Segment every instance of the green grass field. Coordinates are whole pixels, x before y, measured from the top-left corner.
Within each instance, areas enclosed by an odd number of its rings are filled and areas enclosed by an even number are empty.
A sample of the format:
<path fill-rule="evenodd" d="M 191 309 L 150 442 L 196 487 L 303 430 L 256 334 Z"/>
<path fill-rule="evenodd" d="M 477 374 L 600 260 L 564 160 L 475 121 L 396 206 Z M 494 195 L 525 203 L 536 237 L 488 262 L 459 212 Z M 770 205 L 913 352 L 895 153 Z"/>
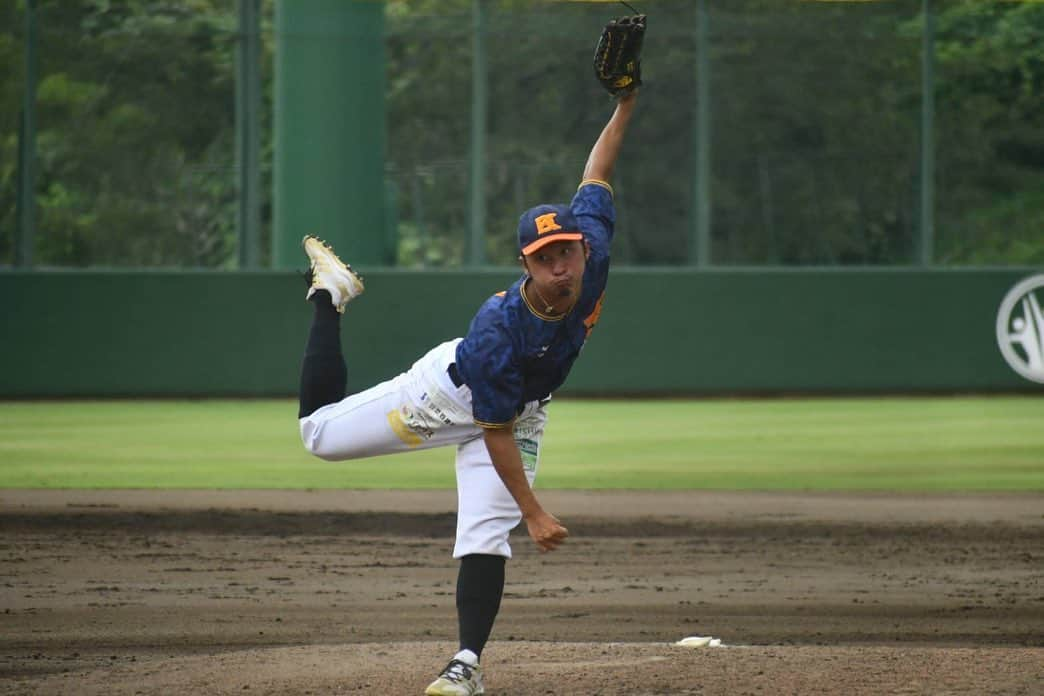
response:
<path fill-rule="evenodd" d="M 995 398 L 919 398 L 657 401 L 555 401 L 545 437 L 538 488 L 898 490 L 903 491 L 1044 491 L 1044 398 Z M 0 488 L 440 488 L 453 486 L 453 450 L 443 449 L 341 463 L 327 463 L 306 455 L 297 437 L 296 403 L 289 400 L 237 401 L 0 402 Z"/>

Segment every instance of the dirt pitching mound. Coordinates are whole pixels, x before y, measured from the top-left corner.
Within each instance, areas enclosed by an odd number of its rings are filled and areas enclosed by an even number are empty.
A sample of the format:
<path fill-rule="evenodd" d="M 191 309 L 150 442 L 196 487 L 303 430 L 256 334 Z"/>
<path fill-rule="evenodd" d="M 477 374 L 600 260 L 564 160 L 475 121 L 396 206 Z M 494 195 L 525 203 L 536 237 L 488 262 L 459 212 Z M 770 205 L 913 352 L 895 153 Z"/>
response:
<path fill-rule="evenodd" d="M 564 549 L 540 555 L 525 536 L 515 535 L 503 608 L 483 659 L 489 694 L 1039 694 L 1044 690 L 1044 496 L 917 496 L 687 493 L 542 493 L 542 500 L 572 531 Z M 419 694 L 455 650 L 452 492 L 0 491 L 0 599 L 0 694 Z M 671 643 L 689 635 L 712 635 L 726 642 L 722 648 L 680 648 Z"/>
<path fill-rule="evenodd" d="M 486 685 L 489 694 L 956 694 L 1040 694 L 1040 650 L 1027 649 L 977 649 L 849 647 L 731 647 L 694 649 L 647 643 L 493 643 L 486 649 Z M 421 694 L 433 675 L 431 668 L 453 650 L 452 643 L 412 643 L 251 649 L 214 655 L 143 659 L 134 664 L 44 678 L 29 686 L 27 693 L 45 694 L 72 693 L 103 696 L 150 694 L 245 694 L 279 696 L 290 694 Z"/>

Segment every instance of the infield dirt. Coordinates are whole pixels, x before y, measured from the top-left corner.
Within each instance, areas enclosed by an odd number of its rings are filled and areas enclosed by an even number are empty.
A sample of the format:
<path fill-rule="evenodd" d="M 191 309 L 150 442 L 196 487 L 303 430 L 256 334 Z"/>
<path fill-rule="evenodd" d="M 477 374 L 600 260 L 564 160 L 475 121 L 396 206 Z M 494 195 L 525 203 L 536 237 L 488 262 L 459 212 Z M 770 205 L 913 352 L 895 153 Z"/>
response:
<path fill-rule="evenodd" d="M 572 532 L 565 548 L 541 555 L 523 533 L 515 534 L 503 610 L 483 659 L 490 694 L 1044 694 L 1044 495 L 869 495 L 543 491 L 541 498 Z M 420 694 L 456 648 L 453 491 L 403 492 L 357 491 L 64 491 L 0 490 L 0 599 L 0 694 Z M 671 645 L 689 634 L 721 637 L 726 647 L 691 649 Z"/>

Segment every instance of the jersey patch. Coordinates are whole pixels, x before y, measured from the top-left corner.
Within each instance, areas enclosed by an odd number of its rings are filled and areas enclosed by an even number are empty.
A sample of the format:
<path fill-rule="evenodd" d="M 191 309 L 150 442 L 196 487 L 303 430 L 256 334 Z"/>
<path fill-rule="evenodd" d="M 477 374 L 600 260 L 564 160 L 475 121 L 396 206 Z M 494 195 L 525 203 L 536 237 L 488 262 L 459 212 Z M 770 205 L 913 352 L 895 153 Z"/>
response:
<path fill-rule="evenodd" d="M 539 443 L 535 440 L 527 438 L 516 438 L 516 443 L 520 453 L 524 471 L 535 474 L 537 466 L 539 450 Z"/>
<path fill-rule="evenodd" d="M 387 421 L 392 430 L 401 441 L 410 447 L 416 447 L 422 444 L 425 437 L 418 433 L 419 428 L 417 422 L 408 423 L 407 420 L 411 415 L 407 407 L 403 406 L 403 410 L 408 412 L 404 415 L 397 410 L 392 410 L 387 413 Z M 429 437 L 434 433 L 431 433 L 426 435 Z"/>

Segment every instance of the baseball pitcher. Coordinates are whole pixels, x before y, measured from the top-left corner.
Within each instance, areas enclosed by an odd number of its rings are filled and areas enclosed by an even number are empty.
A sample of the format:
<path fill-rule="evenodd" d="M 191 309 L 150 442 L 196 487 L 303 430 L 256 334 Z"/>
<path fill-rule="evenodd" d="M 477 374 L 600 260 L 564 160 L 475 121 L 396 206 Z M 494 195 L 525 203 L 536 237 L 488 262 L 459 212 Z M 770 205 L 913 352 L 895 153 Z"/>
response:
<path fill-rule="evenodd" d="M 465 336 L 434 347 L 402 375 L 359 393 L 345 396 L 346 368 L 340 344 L 340 320 L 347 304 L 363 292 L 363 280 L 316 237 L 307 236 L 302 243 L 311 263 L 308 296 L 314 312 L 302 365 L 299 419 L 302 441 L 310 453 L 327 460 L 337 461 L 450 445 L 455 446 L 458 511 L 454 557 L 460 561 L 456 592 L 460 650 L 425 692 L 432 696 L 465 696 L 485 693 L 479 660 L 499 610 L 504 587 L 506 559 L 510 559 L 509 531 L 524 520 L 530 537 L 543 552 L 557 549 L 568 537 L 568 529 L 539 503 L 533 489 L 551 394 L 563 383 L 598 321 L 605 296 L 615 215 L 610 179 L 641 86 L 639 58 L 646 17 L 638 15 L 609 22 L 600 37 L 594 59 L 596 77 L 618 101 L 611 116 L 591 150 L 578 189 L 569 204 L 541 204 L 522 213 L 517 229 L 522 278 L 482 303 Z"/>

